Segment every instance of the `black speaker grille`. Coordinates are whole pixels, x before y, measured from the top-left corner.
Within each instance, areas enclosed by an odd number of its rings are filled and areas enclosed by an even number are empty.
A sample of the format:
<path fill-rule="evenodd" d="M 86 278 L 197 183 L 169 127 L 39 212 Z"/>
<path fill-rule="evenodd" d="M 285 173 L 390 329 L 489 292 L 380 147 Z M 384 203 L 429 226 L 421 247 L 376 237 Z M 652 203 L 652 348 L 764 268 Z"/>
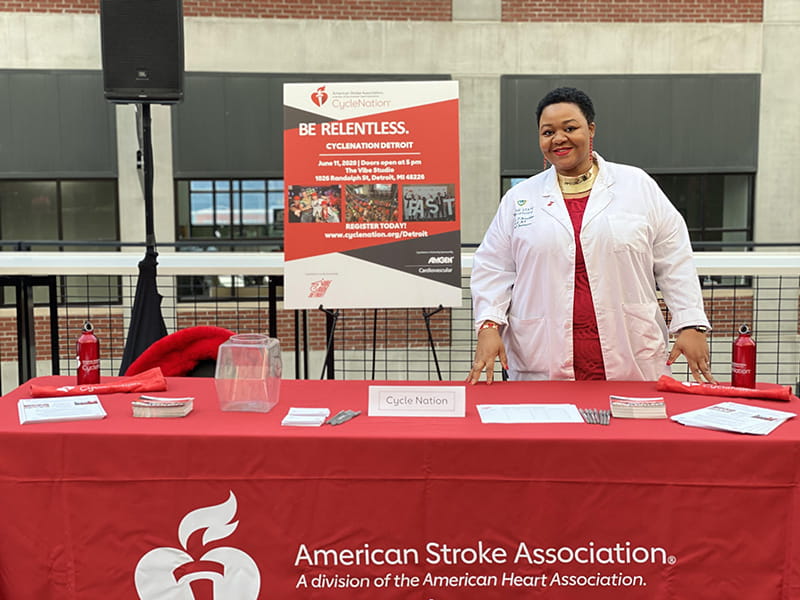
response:
<path fill-rule="evenodd" d="M 100 10 L 103 71 L 105 96 L 110 100 L 120 102 L 148 102 L 171 103 L 181 101 L 183 94 L 183 78 L 184 64 L 182 4 L 180 0 L 101 0 Z"/>

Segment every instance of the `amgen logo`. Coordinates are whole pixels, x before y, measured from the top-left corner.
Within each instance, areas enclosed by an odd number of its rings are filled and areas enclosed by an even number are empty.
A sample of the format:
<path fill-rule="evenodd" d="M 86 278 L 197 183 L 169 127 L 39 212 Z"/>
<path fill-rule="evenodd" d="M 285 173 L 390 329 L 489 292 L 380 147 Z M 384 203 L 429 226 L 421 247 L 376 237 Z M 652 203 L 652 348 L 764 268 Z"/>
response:
<path fill-rule="evenodd" d="M 428 260 L 428 264 L 453 264 L 454 260 L 454 256 L 439 256 L 437 257 L 430 257 Z"/>
<path fill-rule="evenodd" d="M 260 572 L 255 562 L 243 551 L 230 547 L 216 547 L 204 553 L 197 561 L 186 551 L 189 538 L 195 531 L 204 530 L 202 541 L 203 546 L 231 535 L 237 529 L 238 521 L 231 522 L 237 510 L 237 502 L 234 493 L 230 492 L 229 499 L 221 504 L 197 509 L 189 513 L 181 520 L 178 531 L 178 538 L 182 548 L 162 547 L 151 550 L 140 559 L 135 569 L 135 584 L 140 600 L 195 600 L 191 582 L 199 580 L 208 580 L 212 582 L 214 600 L 257 600 L 260 590 Z"/>

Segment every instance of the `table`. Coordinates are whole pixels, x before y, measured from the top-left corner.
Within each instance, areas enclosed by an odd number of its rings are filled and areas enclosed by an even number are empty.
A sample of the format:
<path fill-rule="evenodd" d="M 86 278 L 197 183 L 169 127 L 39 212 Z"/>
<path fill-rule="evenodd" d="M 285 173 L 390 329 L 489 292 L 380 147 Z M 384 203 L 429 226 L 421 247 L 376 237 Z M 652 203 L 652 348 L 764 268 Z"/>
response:
<path fill-rule="evenodd" d="M 474 405 L 486 403 L 569 402 L 582 407 L 608 407 L 608 395 L 657 396 L 654 382 L 498 382 L 468 387 L 466 418 L 366 417 L 368 381 L 282 381 L 281 402 L 270 414 L 219 412 L 212 379 L 168 378 L 168 395 L 195 395 L 195 411 L 184 419 L 133 419 L 128 394 L 102 395 L 108 416 L 105 420 L 18 425 L 16 401 L 27 396 L 27 383 L 0 400 L 0 597 L 11 599 L 82 599 L 242 600 L 371 599 L 438 600 L 537 598 L 565 600 L 598 599 L 790 599 L 800 597 L 800 419 L 791 420 L 766 437 L 749 436 L 685 427 L 668 420 L 613 420 L 610 426 L 579 424 L 481 424 Z M 291 405 L 363 409 L 364 415 L 335 428 L 280 427 L 280 420 Z M 715 403 L 718 398 L 664 393 L 670 415 Z M 800 413 L 800 399 L 788 403 L 748 402 Z M 73 384 L 73 377 L 37 377 L 42 384 Z"/>

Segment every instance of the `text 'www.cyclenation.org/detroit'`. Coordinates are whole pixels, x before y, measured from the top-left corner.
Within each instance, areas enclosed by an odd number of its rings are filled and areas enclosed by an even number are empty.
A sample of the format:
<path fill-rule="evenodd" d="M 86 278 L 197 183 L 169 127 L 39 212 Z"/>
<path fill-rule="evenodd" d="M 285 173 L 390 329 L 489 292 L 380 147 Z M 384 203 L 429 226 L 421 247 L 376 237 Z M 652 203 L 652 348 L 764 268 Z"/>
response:
<path fill-rule="evenodd" d="M 326 232 L 324 235 L 326 239 L 349 239 L 368 238 L 387 238 L 396 239 L 413 238 L 428 237 L 428 231 L 409 231 L 403 230 L 401 231 L 360 231 L 338 232 Z"/>

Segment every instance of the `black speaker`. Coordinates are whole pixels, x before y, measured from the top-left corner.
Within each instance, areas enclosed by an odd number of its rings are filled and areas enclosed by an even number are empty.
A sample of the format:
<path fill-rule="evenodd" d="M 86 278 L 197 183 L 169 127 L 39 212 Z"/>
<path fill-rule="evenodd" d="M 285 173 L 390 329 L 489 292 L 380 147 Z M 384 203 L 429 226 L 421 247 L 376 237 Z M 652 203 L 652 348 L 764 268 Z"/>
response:
<path fill-rule="evenodd" d="M 181 102 L 183 95 L 184 60 L 183 35 L 183 13 L 181 0 L 100 0 L 101 41 L 105 98 L 113 102 L 126 103 L 154 103 L 167 104 Z"/>

